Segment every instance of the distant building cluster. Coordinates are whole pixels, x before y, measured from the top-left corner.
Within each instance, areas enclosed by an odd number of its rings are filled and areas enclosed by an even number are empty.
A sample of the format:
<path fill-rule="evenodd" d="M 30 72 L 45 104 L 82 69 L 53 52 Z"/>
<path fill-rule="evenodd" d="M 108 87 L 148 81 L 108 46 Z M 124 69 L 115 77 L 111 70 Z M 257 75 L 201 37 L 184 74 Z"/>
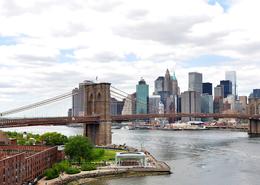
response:
<path fill-rule="evenodd" d="M 260 89 L 254 89 L 250 95 L 248 100 L 248 96 L 238 96 L 237 91 L 237 79 L 235 71 L 225 71 L 225 80 L 220 80 L 218 84 L 213 88 L 212 82 L 203 82 L 203 73 L 191 72 L 188 75 L 188 90 L 180 93 L 180 89 L 178 83 L 175 72 L 174 71 L 172 76 L 167 68 L 165 76 L 158 76 L 154 82 L 154 94 L 149 96 L 149 87 L 142 78 L 138 84 L 135 92 L 136 100 L 136 112 L 132 111 L 132 113 L 141 114 L 146 112 L 151 114 L 156 113 L 172 113 L 176 112 L 187 113 L 243 113 L 260 114 L 260 104 L 258 103 L 260 100 Z M 200 121 L 200 118 L 195 118 L 183 117 L 180 121 Z M 208 118 L 201 121 L 209 121 L 213 119 Z M 131 102 L 133 106 L 135 102 Z"/>
<path fill-rule="evenodd" d="M 120 100 L 117 98 L 111 98 L 111 104 L 110 109 L 111 115 L 148 114 L 179 113 L 243 113 L 260 114 L 260 89 L 254 89 L 252 93 L 248 96 L 238 96 L 237 91 L 237 77 L 235 71 L 225 71 L 225 79 L 219 81 L 219 84 L 213 87 L 212 82 L 203 82 L 203 73 L 191 72 L 188 75 L 188 88 L 186 91 L 180 92 L 178 81 L 174 70 L 171 75 L 169 70 L 167 68 L 165 75 L 157 77 L 154 82 L 154 91 L 149 94 L 149 86 L 143 78 L 137 83 L 135 92 Z M 84 94 L 84 85 L 93 82 L 89 81 L 85 81 L 80 83 L 78 88 L 73 89 L 72 94 L 73 94 L 72 101 L 72 109 L 68 111 L 70 116 L 84 116 Z M 201 121 L 201 120 L 201 118 L 182 117 L 180 121 Z M 209 121 L 213 119 L 210 118 L 204 119 L 202 121 Z"/>

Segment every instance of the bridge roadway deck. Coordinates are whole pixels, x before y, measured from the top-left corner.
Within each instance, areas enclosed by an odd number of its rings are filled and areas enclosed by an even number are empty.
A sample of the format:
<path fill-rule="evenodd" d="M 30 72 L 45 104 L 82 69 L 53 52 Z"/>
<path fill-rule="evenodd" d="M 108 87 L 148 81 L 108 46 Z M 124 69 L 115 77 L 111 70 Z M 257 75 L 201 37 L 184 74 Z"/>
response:
<path fill-rule="evenodd" d="M 0 128 L 15 127 L 33 126 L 46 125 L 65 125 L 73 123 L 77 123 L 94 124 L 98 124 L 100 120 L 100 117 L 98 116 L 89 116 L 87 117 L 58 117 L 40 118 L 26 118 L 8 119 L 1 119 L 0 122 Z"/>
<path fill-rule="evenodd" d="M 12 119 L 4 118 L 0 119 L 0 128 L 13 127 L 31 126 L 44 125 L 64 125 L 74 123 L 94 124 L 98 124 L 102 121 L 122 122 L 123 121 L 145 120 L 153 118 L 179 118 L 183 117 L 204 118 L 230 118 L 247 119 L 251 119 L 260 120 L 260 115 L 237 114 L 209 114 L 195 113 L 191 114 L 183 113 L 174 113 L 170 114 L 141 114 L 125 115 L 121 115 L 111 116 L 111 120 L 102 120 L 100 118 L 101 116 L 96 115 L 92 116 L 80 117 L 57 117 L 35 118 L 20 118 Z"/>

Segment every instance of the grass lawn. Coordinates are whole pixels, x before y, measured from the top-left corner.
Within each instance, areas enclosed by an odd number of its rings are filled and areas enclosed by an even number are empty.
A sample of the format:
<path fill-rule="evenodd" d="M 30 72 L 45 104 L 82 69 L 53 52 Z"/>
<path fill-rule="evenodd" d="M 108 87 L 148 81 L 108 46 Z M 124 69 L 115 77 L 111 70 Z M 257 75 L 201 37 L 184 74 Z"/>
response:
<path fill-rule="evenodd" d="M 104 149 L 104 155 L 99 157 L 95 160 L 93 162 L 109 161 L 114 161 L 115 159 L 116 152 L 125 152 L 122 150 L 118 150 Z M 101 149 L 93 149 L 97 151 Z"/>

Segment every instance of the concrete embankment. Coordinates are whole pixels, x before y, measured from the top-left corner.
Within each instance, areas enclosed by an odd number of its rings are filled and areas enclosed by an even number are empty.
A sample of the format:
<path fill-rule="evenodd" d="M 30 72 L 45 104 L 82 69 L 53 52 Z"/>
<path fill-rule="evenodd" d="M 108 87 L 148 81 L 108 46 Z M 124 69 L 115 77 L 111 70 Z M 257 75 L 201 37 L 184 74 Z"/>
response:
<path fill-rule="evenodd" d="M 68 174 L 61 175 L 57 178 L 56 179 L 48 180 L 43 179 L 38 182 L 37 185 L 62 185 L 70 183 L 73 184 L 81 184 L 96 180 L 98 178 L 110 178 L 114 177 L 121 178 L 137 176 L 157 175 L 161 175 L 170 174 L 170 172 L 168 171 L 158 169 L 154 168 L 132 168 L 118 169 L 114 169 L 110 168 L 112 169 L 103 169 L 85 172 L 82 172 L 78 174 L 70 175 L 66 175 Z"/>
<path fill-rule="evenodd" d="M 43 179 L 38 182 L 37 185 L 63 185 L 72 182 L 77 181 L 81 179 L 86 179 L 87 181 L 92 180 L 97 177 L 102 177 L 119 176 L 127 173 L 127 170 L 123 169 L 101 169 L 103 170 L 85 171 L 81 172 L 81 173 L 70 175 L 67 174 L 61 175 L 57 178 L 56 179 L 48 180 Z"/>

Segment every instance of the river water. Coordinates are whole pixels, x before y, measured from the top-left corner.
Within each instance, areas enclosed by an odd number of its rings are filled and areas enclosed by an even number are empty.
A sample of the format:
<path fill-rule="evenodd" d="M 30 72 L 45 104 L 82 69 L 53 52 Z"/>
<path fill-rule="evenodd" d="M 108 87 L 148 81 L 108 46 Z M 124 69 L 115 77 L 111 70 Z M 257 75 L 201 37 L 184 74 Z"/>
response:
<path fill-rule="evenodd" d="M 91 185 L 161 185 L 247 185 L 260 185 L 260 138 L 248 138 L 247 133 L 243 132 L 221 131 L 173 131 L 141 130 L 113 130 L 113 143 L 118 144 L 122 144 L 126 143 L 127 145 L 139 148 L 143 147 L 149 151 L 159 160 L 165 161 L 171 168 L 172 175 L 123 178 L 104 180 L 99 180 L 90 184 Z M 83 133 L 81 129 L 62 126 L 53 126 L 49 127 L 43 126 L 37 127 L 16 128 L 2 129 L 9 130 L 24 131 L 36 133 L 42 133 L 48 131 L 55 131 L 60 132 L 69 136 Z"/>

